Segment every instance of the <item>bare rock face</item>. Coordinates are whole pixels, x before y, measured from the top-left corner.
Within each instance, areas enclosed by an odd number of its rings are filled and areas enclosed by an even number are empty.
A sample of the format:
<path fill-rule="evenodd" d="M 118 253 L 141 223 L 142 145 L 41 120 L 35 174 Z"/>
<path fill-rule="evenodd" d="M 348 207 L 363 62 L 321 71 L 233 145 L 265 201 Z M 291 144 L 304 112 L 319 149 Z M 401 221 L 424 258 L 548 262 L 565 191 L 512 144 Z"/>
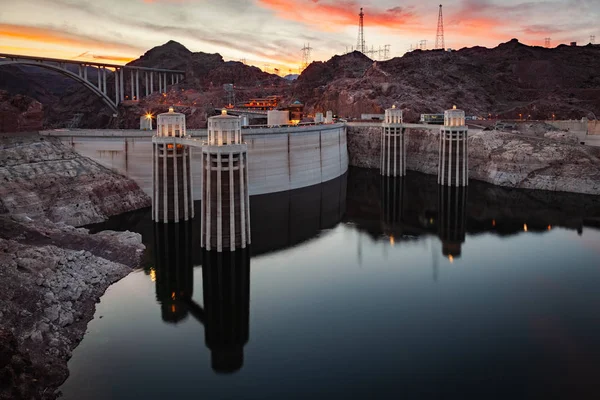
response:
<path fill-rule="evenodd" d="M 32 218 L 46 217 L 53 221 L 78 226 L 102 221 L 110 216 L 137 209 L 150 206 L 150 198 L 132 181 L 111 171 L 89 159 L 80 155 L 57 139 L 35 137 L 13 137 L 0 139 L 0 213 L 25 214 Z"/>
<path fill-rule="evenodd" d="M 12 96 L 7 91 L 0 90 L 0 132 L 12 132 L 37 131 L 42 129 L 44 116 L 42 104 L 32 98 L 19 94 Z"/>
<path fill-rule="evenodd" d="M 503 186 L 600 195 L 600 149 L 593 147 L 561 142 L 553 140 L 494 132 L 480 132 L 469 138 L 469 172 L 471 178 L 480 180 Z"/>
<path fill-rule="evenodd" d="M 600 195 L 600 148 L 585 146 L 562 140 L 557 140 L 490 131 L 483 131 L 469 135 L 469 178 L 486 182 L 501 186 Z M 407 134 L 407 169 L 433 175 L 437 174 L 439 155 L 439 132 L 422 129 L 408 129 Z M 354 127 L 348 128 L 348 146 L 350 165 L 369 168 L 379 168 L 381 127 Z"/>

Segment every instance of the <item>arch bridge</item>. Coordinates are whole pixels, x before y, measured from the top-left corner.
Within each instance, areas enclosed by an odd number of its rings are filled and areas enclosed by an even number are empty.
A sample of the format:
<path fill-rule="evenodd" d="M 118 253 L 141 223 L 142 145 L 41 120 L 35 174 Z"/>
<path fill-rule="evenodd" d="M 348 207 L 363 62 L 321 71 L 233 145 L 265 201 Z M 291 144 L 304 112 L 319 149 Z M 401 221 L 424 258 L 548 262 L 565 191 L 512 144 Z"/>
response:
<path fill-rule="evenodd" d="M 127 99 L 138 100 L 144 96 L 148 96 L 156 91 L 162 93 L 166 92 L 169 76 L 171 85 L 176 84 L 185 77 L 185 71 L 175 70 L 100 63 L 18 55 L 0 53 L 0 66 L 11 65 L 25 65 L 43 68 L 57 72 L 82 84 L 89 90 L 104 101 L 114 113 L 117 113 L 118 105 Z M 114 78 L 114 90 L 107 88 L 107 78 L 111 73 Z M 126 92 L 130 85 L 130 95 Z"/>

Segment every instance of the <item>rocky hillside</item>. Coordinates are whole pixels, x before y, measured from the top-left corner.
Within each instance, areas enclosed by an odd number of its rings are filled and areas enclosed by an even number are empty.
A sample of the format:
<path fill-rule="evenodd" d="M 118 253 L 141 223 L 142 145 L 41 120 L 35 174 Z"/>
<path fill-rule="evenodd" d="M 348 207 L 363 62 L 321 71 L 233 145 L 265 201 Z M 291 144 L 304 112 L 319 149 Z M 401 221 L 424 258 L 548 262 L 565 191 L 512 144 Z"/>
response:
<path fill-rule="evenodd" d="M 23 214 L 35 219 L 44 217 L 56 222 L 60 221 L 77 226 L 102 221 L 110 216 L 136 209 L 150 206 L 151 202 L 148 196 L 142 192 L 136 183 L 105 168 L 89 159 L 78 154 L 71 148 L 54 138 L 45 138 L 34 135 L 25 137 L 17 136 L 0 138 L 0 210 L 0 214 Z"/>
<path fill-rule="evenodd" d="M 600 76 L 597 72 L 600 68 L 600 46 L 573 47 L 562 45 L 553 49 L 526 46 L 514 39 L 493 49 L 477 47 L 448 52 L 438 50 L 426 51 L 417 50 L 384 62 L 368 62 L 355 53 L 333 58 L 323 64 L 315 64 L 305 70 L 298 80 L 296 90 L 305 96 L 303 100 L 310 110 L 320 111 L 330 109 L 342 116 L 359 117 L 360 113 L 377 112 L 396 104 L 405 111 L 405 119 L 409 122 L 415 122 L 421 113 L 439 112 L 456 104 L 466 111 L 468 115 L 486 116 L 491 115 L 512 119 L 519 118 L 518 114 L 535 119 L 550 119 L 554 113 L 557 119 L 578 119 L 584 116 L 600 115 Z M 356 60 L 355 75 L 349 74 L 346 64 L 351 60 Z M 314 77 L 316 70 L 329 78 L 321 80 Z"/>
<path fill-rule="evenodd" d="M 131 62 L 126 65 L 154 68 L 163 68 L 181 70 L 185 71 L 187 77 L 180 87 L 185 88 L 193 88 L 197 90 L 205 90 L 215 86 L 221 89 L 223 84 L 230 83 L 239 86 L 259 86 L 286 85 L 285 80 L 279 76 L 263 72 L 257 67 L 245 65 L 241 62 L 229 61 L 225 62 L 220 54 L 211 54 L 200 52 L 192 52 L 178 42 L 170 41 L 163 45 L 155 47 L 148 51 L 138 59 Z"/>
<path fill-rule="evenodd" d="M 600 148 L 580 145 L 568 141 L 506 133 L 495 131 L 485 131 L 469 135 L 469 178 L 508 187 L 600 195 Z M 411 170 L 436 175 L 439 155 L 439 132 L 422 129 L 409 129 L 407 135 L 407 168 Z M 349 126 L 348 131 L 348 150 L 351 165 L 360 167 L 379 168 L 381 127 L 361 127 Z"/>
<path fill-rule="evenodd" d="M 524 45 L 514 39 L 491 49 L 476 47 L 449 52 L 438 50 L 425 51 L 417 50 L 384 62 L 376 62 L 357 52 L 336 56 L 325 62 L 313 62 L 294 82 L 265 72 L 257 68 L 233 61 L 226 61 L 218 54 L 192 52 L 174 40 L 152 49 L 129 65 L 178 69 L 186 71 L 186 79 L 177 85 L 169 86 L 166 97 L 158 94 L 139 102 L 126 102 L 122 107 L 118 121 L 112 120 L 112 114 L 100 100 L 59 75 L 38 68 L 34 73 L 19 67 L 6 68 L 0 71 L 0 82 L 13 94 L 27 94 L 44 104 L 46 127 L 63 126 L 77 114 L 83 114 L 79 127 L 109 127 L 133 128 L 137 126 L 136 119 L 146 110 L 159 110 L 168 103 L 189 107 L 188 115 L 196 114 L 191 126 L 204 120 L 206 111 L 225 104 L 224 83 L 234 83 L 237 101 L 274 94 L 283 95 L 286 100 L 301 99 L 309 113 L 330 110 L 343 117 L 358 117 L 363 113 L 378 113 L 395 103 L 404 110 L 406 122 L 415 122 L 421 113 L 439 112 L 456 104 L 469 114 L 485 117 L 492 115 L 507 119 L 523 118 L 540 119 L 576 119 L 586 116 L 593 120 L 600 112 L 600 44 L 574 47 L 562 45 L 552 49 Z M 109 75 L 107 87 L 111 96 L 114 89 L 114 78 Z M 129 77 L 125 76 L 125 87 L 130 88 Z"/>
<path fill-rule="evenodd" d="M 22 95 L 11 95 L 6 91 L 0 90 L 0 132 L 10 132 L 37 131 L 43 128 L 43 108 L 41 103 L 28 96 Z"/>

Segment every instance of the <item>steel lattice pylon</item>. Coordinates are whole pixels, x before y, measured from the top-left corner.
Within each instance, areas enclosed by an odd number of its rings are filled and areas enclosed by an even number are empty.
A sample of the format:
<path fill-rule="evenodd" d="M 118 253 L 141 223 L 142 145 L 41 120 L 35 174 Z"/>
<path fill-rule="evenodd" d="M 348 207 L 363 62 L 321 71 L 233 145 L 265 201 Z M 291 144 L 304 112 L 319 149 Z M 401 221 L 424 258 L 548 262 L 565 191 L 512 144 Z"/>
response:
<path fill-rule="evenodd" d="M 359 30 L 357 44 L 356 50 L 364 54 L 365 52 L 364 28 L 364 17 L 363 8 L 360 8 L 359 19 Z"/>
<path fill-rule="evenodd" d="M 437 30 L 436 40 L 435 45 L 435 49 L 445 49 L 444 36 L 443 19 L 442 10 L 442 6 L 440 3 L 439 8 L 439 12 Z"/>

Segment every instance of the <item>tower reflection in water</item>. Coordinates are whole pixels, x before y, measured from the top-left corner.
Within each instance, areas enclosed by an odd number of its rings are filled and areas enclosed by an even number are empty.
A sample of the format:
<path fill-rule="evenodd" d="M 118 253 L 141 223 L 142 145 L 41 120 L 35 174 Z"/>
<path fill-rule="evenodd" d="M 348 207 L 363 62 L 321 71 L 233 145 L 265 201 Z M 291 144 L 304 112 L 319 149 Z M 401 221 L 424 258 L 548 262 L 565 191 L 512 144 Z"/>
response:
<path fill-rule="evenodd" d="M 438 233 L 439 237 L 442 242 L 442 252 L 451 262 L 456 258 L 460 257 L 461 253 L 462 245 L 465 241 L 466 229 L 467 188 L 468 187 L 455 187 L 438 185 Z"/>
<path fill-rule="evenodd" d="M 411 190 L 404 178 L 395 178 L 383 177 L 380 184 L 381 228 L 383 234 L 389 238 L 391 245 L 400 240 L 409 240 L 417 236 L 436 233 L 442 243 L 442 254 L 451 261 L 461 256 L 462 248 L 466 235 L 467 187 L 454 187 L 438 185 L 437 190 L 437 214 L 430 211 L 431 206 L 435 207 L 435 203 L 430 204 Z"/>
<path fill-rule="evenodd" d="M 404 179 L 401 177 L 381 177 L 381 198 L 381 221 L 383 233 L 390 238 L 392 244 L 397 236 L 404 234 L 403 216 L 404 202 Z"/>
<path fill-rule="evenodd" d="M 244 360 L 243 349 L 249 338 L 250 262 L 250 253 L 248 249 L 220 253 L 204 251 L 193 246 L 191 222 L 173 224 L 155 224 L 155 241 L 154 246 L 155 256 L 156 296 L 161 305 L 161 315 L 164 322 L 177 324 L 190 315 L 204 325 L 206 346 L 211 350 L 211 366 L 216 373 L 232 373 L 242 368 Z M 194 279 L 192 257 L 192 251 L 202 251 L 203 259 L 202 271 L 203 285 L 203 307 L 193 300 L 194 289 L 193 284 Z"/>

